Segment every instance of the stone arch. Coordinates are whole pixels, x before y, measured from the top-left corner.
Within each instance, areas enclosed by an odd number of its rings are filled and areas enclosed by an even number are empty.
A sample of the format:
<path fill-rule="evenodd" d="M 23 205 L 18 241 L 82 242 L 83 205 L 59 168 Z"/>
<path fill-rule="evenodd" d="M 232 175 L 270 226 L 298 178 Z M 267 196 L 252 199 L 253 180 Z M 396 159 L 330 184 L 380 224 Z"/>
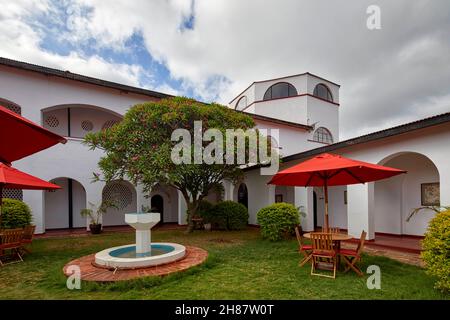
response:
<path fill-rule="evenodd" d="M 403 151 L 386 156 L 378 162 L 378 164 L 401 169 L 406 170 L 407 174 L 379 181 L 374 183 L 374 222 L 375 232 L 384 233 L 415 235 L 423 235 L 428 225 L 429 220 L 435 215 L 434 211 L 430 210 L 425 210 L 418 214 L 408 221 L 406 221 L 411 212 L 416 208 L 427 204 L 423 202 L 437 192 L 437 196 L 439 200 L 440 178 L 438 169 L 434 162 L 426 155 L 417 152 Z"/>
<path fill-rule="evenodd" d="M 178 222 L 178 196 L 179 198 L 178 191 L 174 187 L 163 185 L 158 184 L 153 187 L 150 193 L 150 201 L 156 196 L 162 197 L 163 203 L 164 212 L 162 212 L 161 218 L 161 222 L 166 223 L 173 223 Z"/>
<path fill-rule="evenodd" d="M 106 128 L 110 128 L 114 124 L 119 122 L 123 119 L 123 115 L 109 109 L 93 105 L 81 104 L 65 104 L 57 105 L 41 109 L 41 121 L 43 126 L 51 131 L 64 136 L 78 138 L 83 138 L 88 132 L 97 132 Z"/>

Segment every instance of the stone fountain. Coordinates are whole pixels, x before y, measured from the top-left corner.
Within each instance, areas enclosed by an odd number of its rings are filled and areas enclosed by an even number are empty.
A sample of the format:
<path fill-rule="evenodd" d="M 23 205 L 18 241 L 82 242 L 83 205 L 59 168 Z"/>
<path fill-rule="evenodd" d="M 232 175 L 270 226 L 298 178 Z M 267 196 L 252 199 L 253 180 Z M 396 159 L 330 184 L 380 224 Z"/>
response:
<path fill-rule="evenodd" d="M 110 248 L 99 252 L 95 256 L 95 264 L 106 267 L 111 267 L 119 269 L 141 268 L 170 263 L 183 258 L 186 253 L 186 248 L 180 244 L 170 243 L 151 243 L 151 228 L 155 226 L 160 220 L 160 213 L 129 213 L 125 215 L 125 222 L 135 229 L 136 237 L 136 243 L 134 244 Z"/>

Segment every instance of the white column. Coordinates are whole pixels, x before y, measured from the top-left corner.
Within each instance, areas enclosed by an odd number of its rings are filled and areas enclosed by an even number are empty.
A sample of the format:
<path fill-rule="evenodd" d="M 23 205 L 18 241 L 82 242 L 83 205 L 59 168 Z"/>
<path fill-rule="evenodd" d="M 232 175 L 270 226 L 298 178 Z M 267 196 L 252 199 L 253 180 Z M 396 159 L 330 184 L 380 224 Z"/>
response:
<path fill-rule="evenodd" d="M 450 206 L 450 170 L 446 169 L 443 169 L 439 171 L 440 193 L 440 205 L 443 206 Z"/>
<path fill-rule="evenodd" d="M 229 181 L 223 181 L 224 191 L 224 201 L 233 200 L 234 184 Z"/>
<path fill-rule="evenodd" d="M 313 188 L 309 187 L 308 188 L 302 187 L 294 187 L 294 203 L 296 207 L 300 207 L 301 210 L 306 213 L 306 217 L 300 216 L 301 225 L 304 231 L 314 231 L 314 222 L 313 199 Z"/>
<path fill-rule="evenodd" d="M 367 232 L 367 239 L 374 239 L 375 236 L 374 231 L 374 187 L 373 183 L 364 184 L 350 185 L 347 187 L 348 213 L 348 234 L 356 238 L 359 238 L 363 230 Z"/>
<path fill-rule="evenodd" d="M 187 223 L 187 213 L 186 215 L 187 208 L 187 204 L 182 194 L 179 190 L 177 190 L 178 198 L 178 224 L 181 225 L 186 225 Z"/>
<path fill-rule="evenodd" d="M 35 233 L 38 234 L 45 233 L 45 205 L 44 201 L 45 201 L 44 193 L 48 191 L 32 190 L 23 190 L 23 201 L 30 207 L 32 214 L 32 222 L 36 227 Z"/>

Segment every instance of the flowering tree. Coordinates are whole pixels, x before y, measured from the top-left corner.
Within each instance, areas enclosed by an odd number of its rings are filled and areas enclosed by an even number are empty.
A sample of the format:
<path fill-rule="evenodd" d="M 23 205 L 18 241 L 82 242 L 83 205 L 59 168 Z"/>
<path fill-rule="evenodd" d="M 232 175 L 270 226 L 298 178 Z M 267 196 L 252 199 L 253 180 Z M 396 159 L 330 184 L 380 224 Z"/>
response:
<path fill-rule="evenodd" d="M 193 230 L 192 218 L 196 213 L 201 200 L 208 195 L 208 191 L 218 187 L 222 180 L 226 179 L 235 182 L 240 179 L 243 173 L 236 161 L 229 163 L 224 158 L 238 155 L 235 147 L 225 155 L 214 149 L 211 155 L 216 159 L 223 159 L 210 164 L 195 161 L 195 142 L 191 140 L 183 141 L 183 148 L 177 149 L 180 145 L 180 139 L 173 141 L 173 134 L 176 129 L 184 129 L 191 137 L 195 136 L 196 121 L 201 121 L 201 136 L 209 129 L 214 128 L 226 138 L 227 129 L 238 129 L 247 130 L 255 126 L 251 117 L 217 104 L 204 104 L 188 98 L 175 97 L 167 99 L 135 105 L 126 114 L 123 121 L 109 129 L 96 133 L 88 134 L 85 138 L 85 143 L 93 149 L 98 148 L 105 150 L 105 156 L 101 158 L 99 165 L 105 181 L 120 179 L 126 177 L 136 184 L 141 183 L 147 192 L 158 183 L 172 186 L 180 191 L 187 204 L 188 232 Z M 183 153 L 182 158 L 187 161 L 180 163 L 174 163 L 174 149 L 176 157 Z M 203 140 L 200 144 L 200 153 L 204 152 L 208 145 Z M 216 141 L 217 145 L 225 146 L 225 139 L 221 141 Z M 96 179 L 100 179 L 100 175 L 96 174 Z"/>

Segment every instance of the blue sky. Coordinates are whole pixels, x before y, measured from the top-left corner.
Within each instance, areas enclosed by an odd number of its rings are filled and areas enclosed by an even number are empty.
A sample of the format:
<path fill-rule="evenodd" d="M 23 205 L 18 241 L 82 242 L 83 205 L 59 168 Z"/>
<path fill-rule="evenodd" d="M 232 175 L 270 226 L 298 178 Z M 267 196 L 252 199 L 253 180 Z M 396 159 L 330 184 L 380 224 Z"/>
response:
<path fill-rule="evenodd" d="M 450 3 L 446 0 L 377 0 L 381 13 L 381 29 L 373 31 L 367 29 L 367 7 L 374 2 L 370 0 L 350 0 L 342 1 L 320 0 L 194 0 L 166 0 L 162 1 L 134 0 L 32 0 L 0 0 L 0 56 L 56 68 L 112 81 L 168 93 L 192 97 L 205 102 L 215 101 L 226 104 L 253 81 L 273 78 L 305 72 L 310 72 L 340 84 L 340 109 L 341 139 L 450 111 Z"/>

